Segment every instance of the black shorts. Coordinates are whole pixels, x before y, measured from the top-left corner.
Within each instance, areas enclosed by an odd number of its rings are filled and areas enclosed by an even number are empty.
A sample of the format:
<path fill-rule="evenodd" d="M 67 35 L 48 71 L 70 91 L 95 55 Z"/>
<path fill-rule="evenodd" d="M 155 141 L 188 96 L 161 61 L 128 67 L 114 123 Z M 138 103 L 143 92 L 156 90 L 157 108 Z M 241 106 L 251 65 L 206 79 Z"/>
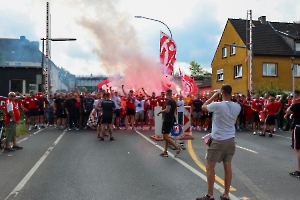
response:
<path fill-rule="evenodd" d="M 293 140 L 292 147 L 295 149 L 300 150 L 300 125 L 296 125 L 293 131 Z"/>
<path fill-rule="evenodd" d="M 126 115 L 133 115 L 134 117 L 135 113 L 135 109 L 133 108 L 127 108 L 126 113 Z"/>
<path fill-rule="evenodd" d="M 101 124 L 101 122 L 102 116 L 98 116 L 97 123 L 97 124 Z"/>
<path fill-rule="evenodd" d="M 172 127 L 173 129 L 174 122 L 169 122 L 163 121 L 162 130 L 162 134 L 170 134 Z"/>
<path fill-rule="evenodd" d="M 276 117 L 276 115 L 267 115 L 265 122 L 265 124 L 270 125 L 275 125 Z"/>
<path fill-rule="evenodd" d="M 253 117 L 253 122 L 260 122 L 259 113 L 258 112 L 254 112 Z"/>
<path fill-rule="evenodd" d="M 26 118 L 30 116 L 30 113 L 28 112 L 24 112 L 24 117 Z"/>
<path fill-rule="evenodd" d="M 101 117 L 101 124 L 112 124 L 112 117 Z"/>
<path fill-rule="evenodd" d="M 37 108 L 31 108 L 29 111 L 29 115 L 32 116 L 39 116 L 39 112 Z"/>
<path fill-rule="evenodd" d="M 115 117 L 120 117 L 120 112 L 121 114 L 120 109 L 117 109 L 114 111 Z"/>
<path fill-rule="evenodd" d="M 40 110 L 39 112 L 39 116 L 44 116 L 44 110 Z"/>

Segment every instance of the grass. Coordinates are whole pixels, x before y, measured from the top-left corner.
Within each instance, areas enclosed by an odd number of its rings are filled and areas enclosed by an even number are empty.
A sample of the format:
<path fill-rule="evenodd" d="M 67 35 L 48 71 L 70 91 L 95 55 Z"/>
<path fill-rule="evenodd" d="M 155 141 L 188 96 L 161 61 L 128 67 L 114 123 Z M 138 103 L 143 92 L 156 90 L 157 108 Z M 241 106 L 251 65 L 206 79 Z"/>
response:
<path fill-rule="evenodd" d="M 28 133 L 28 130 L 23 121 L 19 122 L 21 121 L 19 121 L 16 128 L 16 134 L 17 138 Z"/>

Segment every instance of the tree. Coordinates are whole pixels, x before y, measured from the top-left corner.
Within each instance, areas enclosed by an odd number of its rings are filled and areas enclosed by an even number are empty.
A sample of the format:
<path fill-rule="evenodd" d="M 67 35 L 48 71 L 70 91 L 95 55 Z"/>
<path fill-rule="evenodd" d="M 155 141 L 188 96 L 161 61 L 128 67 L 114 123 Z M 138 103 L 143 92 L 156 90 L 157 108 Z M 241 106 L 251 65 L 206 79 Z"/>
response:
<path fill-rule="evenodd" d="M 81 87 L 79 87 L 79 91 L 82 92 L 87 92 L 87 88 L 83 86 Z"/>
<path fill-rule="evenodd" d="M 190 61 L 190 66 L 189 68 L 191 72 L 191 76 L 194 77 L 199 77 L 205 74 L 210 74 L 210 73 L 202 68 L 201 65 L 194 61 L 192 61 L 191 63 Z"/>

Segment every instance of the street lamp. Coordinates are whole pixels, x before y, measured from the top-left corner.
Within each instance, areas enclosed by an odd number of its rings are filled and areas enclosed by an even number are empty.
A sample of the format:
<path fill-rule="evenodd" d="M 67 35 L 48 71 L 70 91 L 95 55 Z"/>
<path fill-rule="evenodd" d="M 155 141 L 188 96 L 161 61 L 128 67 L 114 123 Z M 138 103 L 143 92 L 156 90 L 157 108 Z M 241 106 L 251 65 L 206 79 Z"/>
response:
<path fill-rule="evenodd" d="M 141 16 L 135 16 L 135 18 L 142 18 L 150 20 L 159 22 L 166 26 L 168 29 L 170 33 L 171 39 L 172 37 L 172 33 L 169 27 L 163 22 L 159 20 L 154 19 Z"/>
<path fill-rule="evenodd" d="M 47 39 L 54 42 L 57 41 L 76 41 L 76 38 L 49 38 Z M 42 76 L 44 73 L 44 41 L 48 40 L 46 39 L 47 38 L 41 38 L 42 42 L 43 40 L 42 51 L 42 64 L 41 62 L 42 68 Z M 46 78 L 45 76 L 45 81 L 46 79 L 48 80 L 44 82 L 46 82 L 46 88 L 50 88 L 48 87 L 49 83 L 49 76 L 45 74 Z M 48 66 L 46 66 L 46 69 L 48 75 Z"/>
<path fill-rule="evenodd" d="M 294 73 L 294 57 L 290 57 L 290 58 L 292 61 L 291 67 L 292 71 L 292 93 L 294 93 L 295 89 L 294 78 L 295 74 Z"/>

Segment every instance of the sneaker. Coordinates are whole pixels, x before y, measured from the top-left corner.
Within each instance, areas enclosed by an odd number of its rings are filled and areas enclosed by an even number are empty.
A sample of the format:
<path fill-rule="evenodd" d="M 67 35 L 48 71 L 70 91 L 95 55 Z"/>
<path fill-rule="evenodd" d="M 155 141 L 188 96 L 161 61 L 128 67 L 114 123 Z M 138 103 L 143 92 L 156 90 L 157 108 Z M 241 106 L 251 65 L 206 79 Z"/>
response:
<path fill-rule="evenodd" d="M 100 137 L 99 141 L 104 141 L 104 138 Z"/>
<path fill-rule="evenodd" d="M 242 131 L 242 129 L 238 127 L 237 130 L 238 131 Z"/>
<path fill-rule="evenodd" d="M 32 126 L 30 124 L 28 129 L 29 131 L 32 130 Z"/>
<path fill-rule="evenodd" d="M 254 130 L 253 135 L 256 135 L 256 132 Z"/>
<path fill-rule="evenodd" d="M 134 127 L 131 129 L 134 131 L 136 131 L 136 128 Z"/>
<path fill-rule="evenodd" d="M 207 131 L 207 128 L 203 128 L 204 131 Z"/>
<path fill-rule="evenodd" d="M 67 130 L 71 131 L 73 129 L 70 128 Z"/>
<path fill-rule="evenodd" d="M 80 130 L 78 129 L 80 128 L 76 128 L 76 131 Z"/>
<path fill-rule="evenodd" d="M 35 125 L 34 129 L 37 129 L 37 126 Z"/>
<path fill-rule="evenodd" d="M 183 148 L 178 148 L 180 149 L 176 150 L 176 155 L 173 157 L 176 157 L 181 153 L 182 149 Z"/>
<path fill-rule="evenodd" d="M 272 137 L 272 134 L 269 134 L 269 137 Z"/>
<path fill-rule="evenodd" d="M 300 178 L 300 172 L 298 171 L 294 171 L 296 172 L 290 172 L 289 175 L 297 178 Z"/>
<path fill-rule="evenodd" d="M 87 129 L 87 126 L 85 126 L 84 129 Z"/>
<path fill-rule="evenodd" d="M 14 151 L 15 150 L 19 150 L 23 149 L 23 147 L 17 146 L 13 146 Z"/>
<path fill-rule="evenodd" d="M 10 148 L 4 148 L 4 150 L 8 152 L 11 152 L 16 151 L 14 149 Z"/>
<path fill-rule="evenodd" d="M 115 140 L 112 136 L 110 139 L 110 141 L 114 141 Z"/>
<path fill-rule="evenodd" d="M 141 128 L 141 131 L 144 131 L 144 128 Z"/>
<path fill-rule="evenodd" d="M 274 133 L 276 130 L 276 128 L 274 128 Z"/>
<path fill-rule="evenodd" d="M 149 130 L 152 130 L 152 127 L 150 127 Z"/>
<path fill-rule="evenodd" d="M 116 128 L 114 124 L 113 126 L 113 130 L 116 130 Z"/>
<path fill-rule="evenodd" d="M 42 128 L 39 126 L 37 126 L 37 129 L 40 130 Z"/>
<path fill-rule="evenodd" d="M 263 133 L 259 134 L 259 136 L 265 137 L 265 134 L 261 134 Z"/>
<path fill-rule="evenodd" d="M 124 130 L 127 130 L 128 127 L 125 127 Z"/>
<path fill-rule="evenodd" d="M 195 129 L 193 128 L 195 127 L 191 126 L 191 130 Z"/>
<path fill-rule="evenodd" d="M 200 126 L 197 126 L 197 130 L 200 131 L 201 131 Z"/>
<path fill-rule="evenodd" d="M 167 152 L 163 152 L 159 154 L 160 156 L 164 157 L 168 157 L 168 153 Z"/>
<path fill-rule="evenodd" d="M 212 196 L 208 197 L 210 196 L 206 195 L 205 196 L 196 198 L 196 200 L 214 200 L 216 199 Z"/>
<path fill-rule="evenodd" d="M 223 194 L 224 195 L 220 195 L 220 199 L 223 200 L 230 200 L 229 196 L 227 196 Z"/>

